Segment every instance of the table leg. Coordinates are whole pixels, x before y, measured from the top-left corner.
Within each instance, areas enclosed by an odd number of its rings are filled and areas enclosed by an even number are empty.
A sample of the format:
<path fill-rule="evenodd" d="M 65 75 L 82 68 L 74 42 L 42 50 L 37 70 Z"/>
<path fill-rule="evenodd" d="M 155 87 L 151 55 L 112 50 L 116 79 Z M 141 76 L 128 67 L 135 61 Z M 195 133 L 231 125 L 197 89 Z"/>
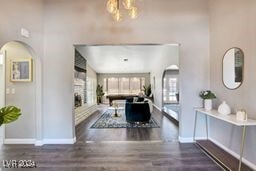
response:
<path fill-rule="evenodd" d="M 206 135 L 208 141 L 208 119 L 207 115 L 205 115 L 206 129 Z"/>
<path fill-rule="evenodd" d="M 243 128 L 242 137 L 240 138 L 242 138 L 241 141 L 240 153 L 239 166 L 238 170 L 241 171 L 242 161 L 244 149 L 245 140 L 246 136 L 246 126 L 243 126 Z"/>
<path fill-rule="evenodd" d="M 194 127 L 193 138 L 193 142 L 195 142 L 195 137 L 196 131 L 197 117 L 197 112 L 196 110 L 195 115 Z"/>

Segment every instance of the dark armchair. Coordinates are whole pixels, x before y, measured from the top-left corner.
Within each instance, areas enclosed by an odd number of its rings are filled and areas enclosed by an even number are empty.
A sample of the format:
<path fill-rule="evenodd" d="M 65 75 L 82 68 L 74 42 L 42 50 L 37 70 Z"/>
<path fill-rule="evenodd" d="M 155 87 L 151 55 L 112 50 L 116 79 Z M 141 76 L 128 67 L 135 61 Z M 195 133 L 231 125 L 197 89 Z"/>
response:
<path fill-rule="evenodd" d="M 130 102 L 126 101 L 125 109 L 126 121 L 129 122 L 133 123 L 134 122 L 148 122 L 150 120 L 151 116 L 150 110 L 148 102 Z"/>

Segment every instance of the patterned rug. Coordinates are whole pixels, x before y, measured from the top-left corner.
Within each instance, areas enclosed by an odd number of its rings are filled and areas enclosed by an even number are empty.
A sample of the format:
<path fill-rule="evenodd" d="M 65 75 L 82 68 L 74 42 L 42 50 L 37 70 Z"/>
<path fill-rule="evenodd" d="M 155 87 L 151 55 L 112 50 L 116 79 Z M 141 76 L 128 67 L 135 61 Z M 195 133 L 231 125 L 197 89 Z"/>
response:
<path fill-rule="evenodd" d="M 160 128 L 160 127 L 153 117 L 151 116 L 149 123 L 143 123 L 145 124 L 140 123 L 136 123 L 132 124 L 127 122 L 126 121 L 124 110 L 119 110 L 119 117 L 114 117 L 114 111 L 112 110 L 107 110 L 106 112 L 102 114 L 102 116 L 90 127 L 93 128 L 97 129 L 112 128 Z"/>

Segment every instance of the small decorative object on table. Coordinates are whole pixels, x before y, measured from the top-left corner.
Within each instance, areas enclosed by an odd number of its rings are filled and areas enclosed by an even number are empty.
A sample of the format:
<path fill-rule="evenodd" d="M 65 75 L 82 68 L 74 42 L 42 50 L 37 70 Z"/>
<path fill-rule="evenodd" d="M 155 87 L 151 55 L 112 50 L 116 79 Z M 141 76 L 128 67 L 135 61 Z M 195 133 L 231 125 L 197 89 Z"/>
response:
<path fill-rule="evenodd" d="M 242 110 L 238 110 L 236 113 L 236 119 L 240 121 L 247 121 L 248 118 L 247 115 L 246 111 L 243 109 Z"/>
<path fill-rule="evenodd" d="M 218 107 L 218 111 L 220 114 L 227 115 L 231 114 L 231 110 L 228 104 L 224 101 L 223 101 L 221 105 Z"/>
<path fill-rule="evenodd" d="M 212 110 L 212 99 L 215 99 L 216 97 L 214 93 L 213 93 L 209 90 L 204 90 L 206 91 L 201 91 L 199 95 L 204 101 L 204 106 L 205 110 Z"/>

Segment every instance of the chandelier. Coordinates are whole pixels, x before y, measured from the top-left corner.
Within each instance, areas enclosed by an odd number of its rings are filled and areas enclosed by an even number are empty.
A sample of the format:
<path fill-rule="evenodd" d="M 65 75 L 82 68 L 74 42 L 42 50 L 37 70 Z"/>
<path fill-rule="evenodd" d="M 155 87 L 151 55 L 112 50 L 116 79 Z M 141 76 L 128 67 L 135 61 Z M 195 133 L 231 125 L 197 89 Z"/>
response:
<path fill-rule="evenodd" d="M 108 0 L 107 5 L 107 9 L 110 14 L 112 14 L 114 20 L 117 21 L 121 21 L 122 19 L 122 15 L 120 11 L 120 6 L 121 6 L 120 4 L 121 0 Z M 138 12 L 137 8 L 135 6 L 135 0 L 123 0 L 122 2 L 123 6 L 128 12 L 129 16 L 133 19 L 137 18 Z"/>

